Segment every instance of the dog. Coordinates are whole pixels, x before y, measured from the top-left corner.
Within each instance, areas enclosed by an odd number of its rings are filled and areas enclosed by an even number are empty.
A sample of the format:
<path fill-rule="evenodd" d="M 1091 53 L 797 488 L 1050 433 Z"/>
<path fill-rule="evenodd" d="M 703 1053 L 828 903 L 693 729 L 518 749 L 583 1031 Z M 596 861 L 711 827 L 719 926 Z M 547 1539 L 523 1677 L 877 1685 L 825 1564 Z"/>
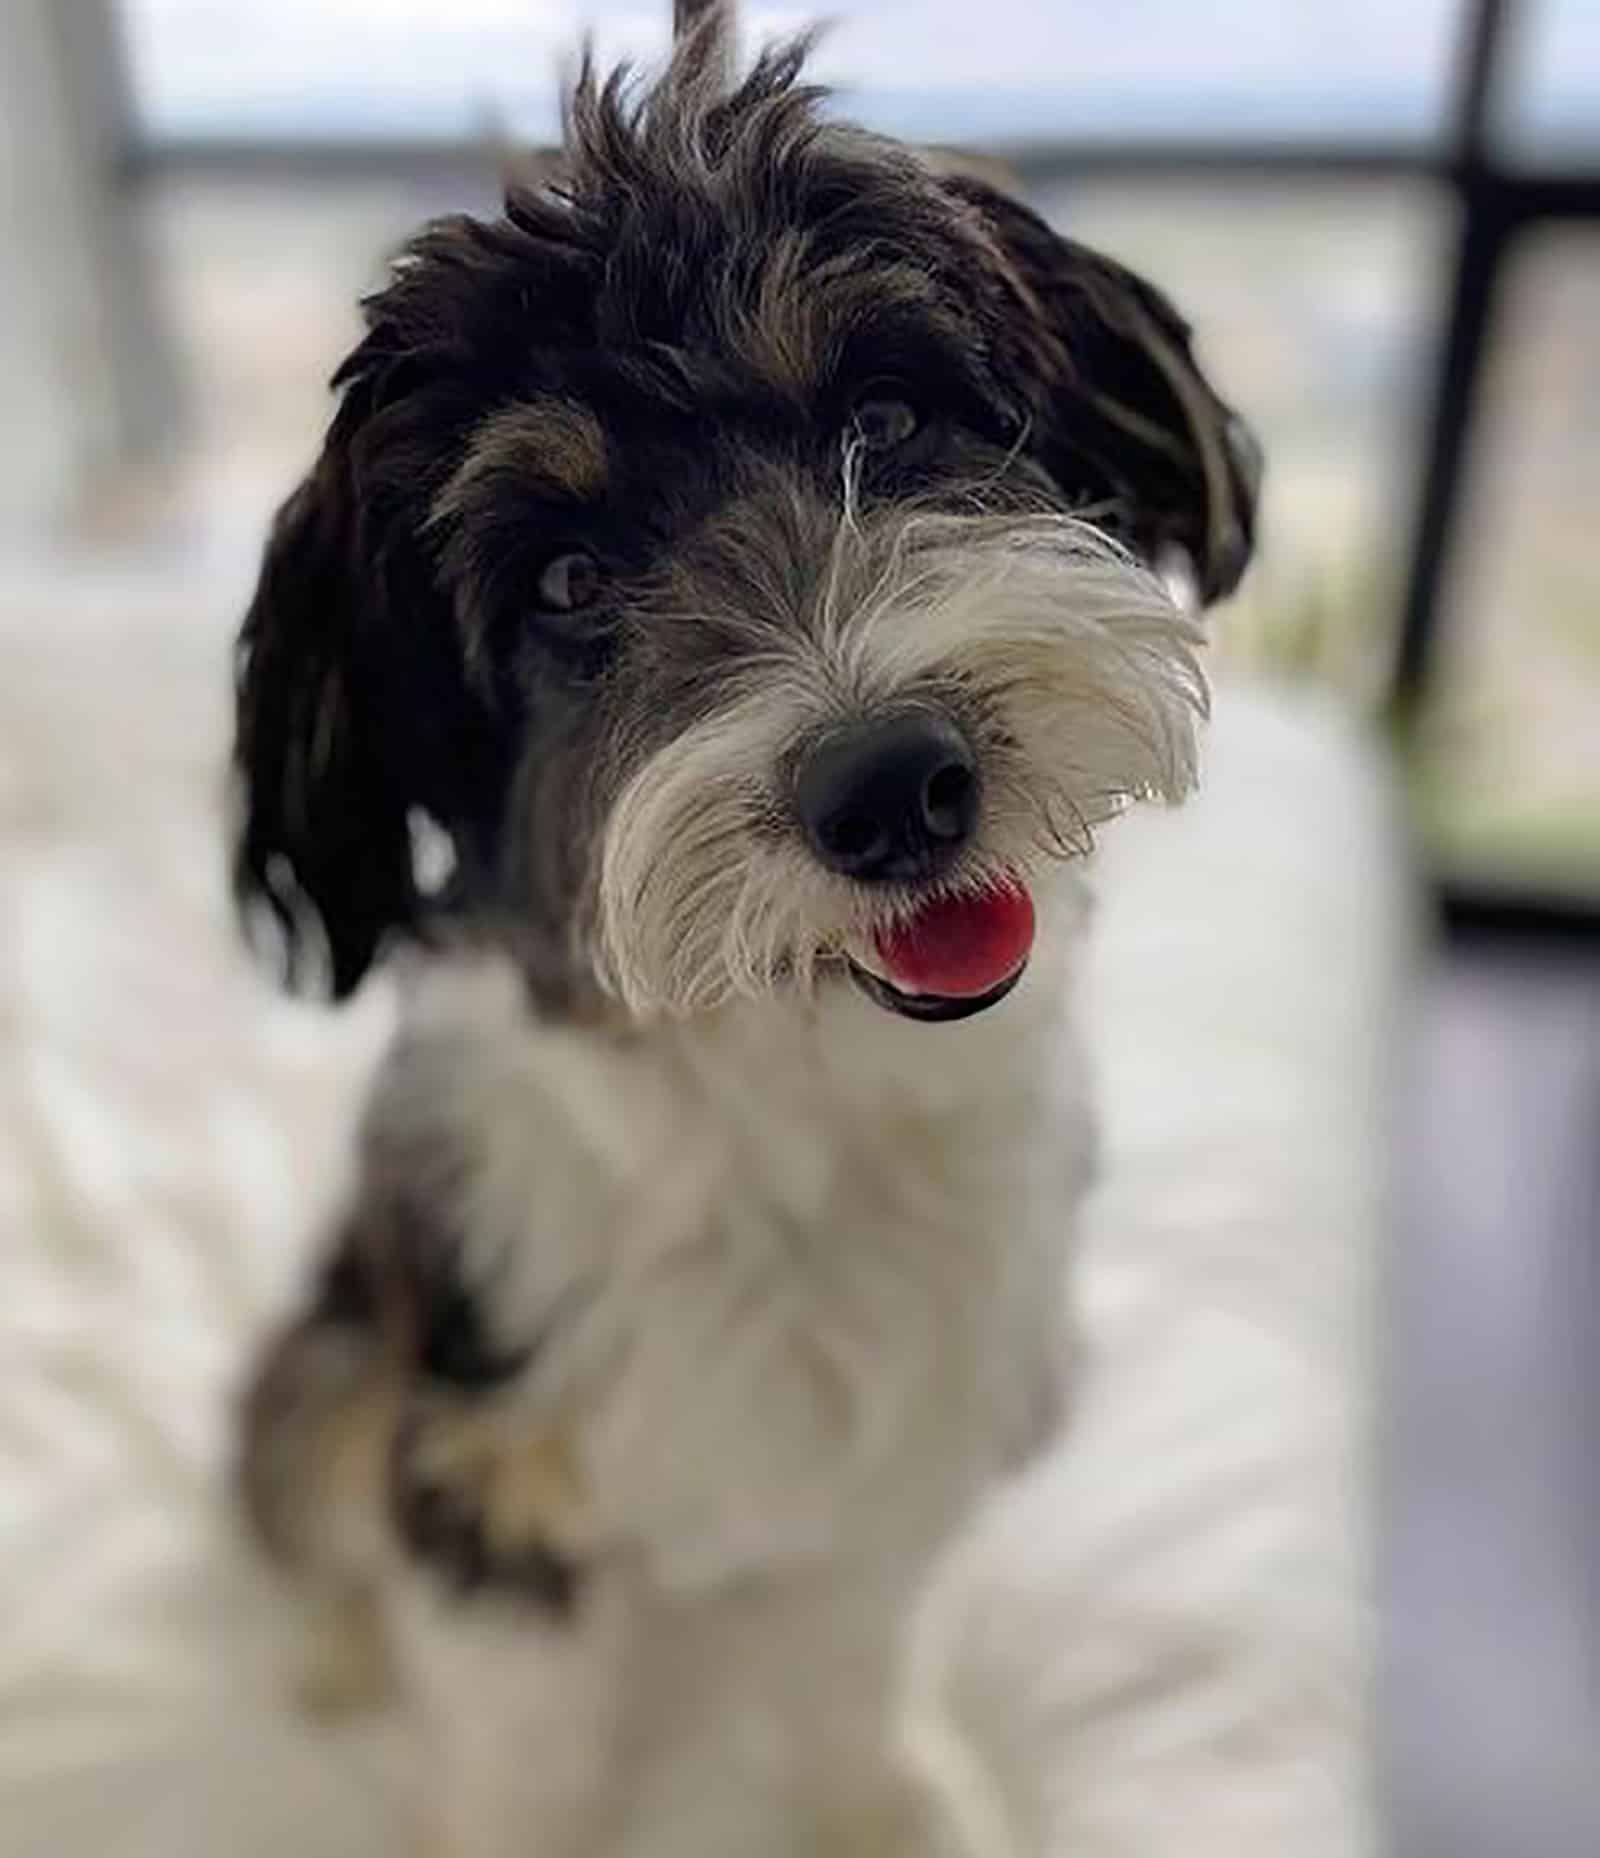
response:
<path fill-rule="evenodd" d="M 447 218 L 415 236 L 366 310 L 320 459 L 278 515 L 239 644 L 235 882 L 247 921 L 298 977 L 347 996 L 380 957 L 395 971 L 402 1015 L 363 1122 L 356 1176 L 305 1309 L 269 1346 L 245 1402 L 239 1488 L 259 1539 L 319 1607 L 324 1692 L 397 1682 L 427 1737 L 419 1813 L 439 1858 L 883 1858 L 972 1851 L 1004 1839 L 1004 1803 L 918 1701 L 912 1652 L 931 1575 L 982 1503 L 1061 1423 L 1072 1356 L 1066 1280 L 1074 1209 L 1092 1172 L 1092 1095 L 1071 1028 L 1091 835 L 1129 801 L 1188 792 L 1206 700 L 1196 608 L 1231 591 L 1251 554 L 1259 459 L 1247 430 L 1199 371 L 1186 325 L 1158 291 L 986 182 L 832 118 L 804 74 L 806 40 L 771 47 L 738 79 L 711 28 L 689 33 L 652 85 L 584 69 L 571 93 L 560 177 L 509 188 L 500 218 Z"/>

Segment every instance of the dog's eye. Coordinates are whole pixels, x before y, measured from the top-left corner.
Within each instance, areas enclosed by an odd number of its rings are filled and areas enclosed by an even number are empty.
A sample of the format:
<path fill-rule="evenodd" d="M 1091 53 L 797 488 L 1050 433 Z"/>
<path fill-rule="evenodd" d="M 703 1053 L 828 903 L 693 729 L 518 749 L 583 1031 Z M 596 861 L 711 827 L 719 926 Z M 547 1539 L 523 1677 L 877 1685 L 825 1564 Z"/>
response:
<path fill-rule="evenodd" d="M 546 563 L 538 578 L 537 593 L 540 604 L 546 611 L 563 614 L 578 611 L 592 604 L 598 595 L 601 582 L 601 570 L 595 558 L 586 552 L 576 551 L 556 556 Z"/>
<path fill-rule="evenodd" d="M 903 444 L 917 432 L 920 422 L 917 412 L 906 400 L 882 393 L 870 393 L 855 404 L 851 417 L 851 433 L 869 451 L 878 452 L 890 450 Z"/>

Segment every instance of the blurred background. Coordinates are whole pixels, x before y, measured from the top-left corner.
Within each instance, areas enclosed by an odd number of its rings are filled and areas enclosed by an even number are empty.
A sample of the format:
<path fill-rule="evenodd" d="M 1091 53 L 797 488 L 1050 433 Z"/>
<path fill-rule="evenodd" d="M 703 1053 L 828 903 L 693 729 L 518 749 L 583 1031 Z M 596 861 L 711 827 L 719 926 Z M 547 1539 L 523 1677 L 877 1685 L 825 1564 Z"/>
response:
<path fill-rule="evenodd" d="M 1594 0 L 1341 0 L 1129 0 L 1110 25 L 1084 5 L 991 0 L 974 36 L 967 0 L 860 0 L 829 38 L 819 64 L 853 114 L 901 136 L 1003 150 L 1055 220 L 1155 274 L 1196 320 L 1207 356 L 1264 433 L 1271 459 L 1262 564 L 1226 621 L 1228 647 L 1334 683 L 1368 706 L 1403 699 L 1408 780 L 1430 868 L 1465 912 L 1507 892 L 1577 911 L 1600 905 L 1600 631 L 1591 523 L 1599 504 L 1600 222 L 1590 216 L 1600 164 L 1600 5 Z M 7 287 L 2 329 L 12 428 L 30 436 L 3 464 L 9 523 L 138 522 L 147 541 L 251 536 L 324 418 L 322 382 L 384 253 L 423 213 L 493 203 L 496 142 L 547 145 L 557 136 L 557 73 L 586 29 L 604 57 L 659 55 L 669 33 L 668 0 L 279 0 L 267 9 L 207 0 L 19 0 L 6 10 Z M 803 10 L 746 7 L 748 41 L 802 24 Z M 1495 56 L 1475 66 L 1468 54 L 1478 27 Z M 137 498 L 128 492 L 127 456 L 141 458 Z"/>
<path fill-rule="evenodd" d="M 1551 1858 L 1600 1850 L 1593 1772 L 1600 1747 L 1600 475 L 1600 0 L 1054 0 L 852 0 L 819 59 L 846 112 L 896 134 L 1001 154 L 1054 222 L 1156 278 L 1197 325 L 1202 356 L 1263 437 L 1269 462 L 1260 564 L 1217 624 L 1222 663 L 1342 707 L 1393 769 L 1428 910 L 1430 946 L 1407 1003 L 1395 1123 L 1385 1405 L 1385 1742 L 1392 1849 L 1403 1858 Z M 555 140 L 558 73 L 586 28 L 605 55 L 659 56 L 672 26 L 666 0 L 10 0 L 0 12 L 0 382 L 0 878 L 83 785 L 137 811 L 143 779 L 72 693 L 86 671 L 171 717 L 157 750 L 185 779 L 209 780 L 225 744 L 220 682 L 269 511 L 310 457 L 327 410 L 323 387 L 389 248 L 428 213 L 494 206 L 500 148 Z M 804 11 L 748 5 L 746 43 L 805 23 Z"/>

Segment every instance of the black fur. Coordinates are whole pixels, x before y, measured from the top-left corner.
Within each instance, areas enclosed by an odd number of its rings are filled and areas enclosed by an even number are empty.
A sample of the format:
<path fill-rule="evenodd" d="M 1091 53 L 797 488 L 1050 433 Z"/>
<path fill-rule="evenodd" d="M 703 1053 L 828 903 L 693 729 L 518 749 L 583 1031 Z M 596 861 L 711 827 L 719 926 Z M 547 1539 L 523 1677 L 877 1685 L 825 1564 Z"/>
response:
<path fill-rule="evenodd" d="M 419 233 L 365 309 L 368 332 L 334 377 L 341 399 L 319 462 L 279 515 L 240 645 L 237 761 L 245 798 L 234 880 L 247 909 L 273 917 L 295 956 L 324 936 L 332 992 L 348 994 L 390 937 L 444 927 L 512 947 L 547 1009 L 581 1006 L 584 981 L 571 956 L 593 819 L 620 777 L 617 743 L 643 744 L 662 718 L 702 700 L 703 672 L 754 648 L 751 632 L 704 621 L 690 640 L 682 614 L 732 609 L 739 591 L 718 529 L 732 507 L 758 508 L 782 572 L 805 575 L 811 535 L 840 513 L 839 440 L 858 398 L 880 381 L 918 406 L 924 427 L 905 455 L 867 470 L 862 498 L 966 496 L 977 481 L 1096 519 L 1149 558 L 1182 548 L 1207 598 L 1228 592 L 1247 561 L 1253 530 L 1253 448 L 1194 365 L 1187 328 L 1157 291 L 977 181 L 939 177 L 900 146 L 829 121 L 800 77 L 804 42 L 771 51 L 730 95 L 717 89 L 712 55 L 692 41 L 657 88 L 636 99 L 623 77 L 583 76 L 572 102 L 567 175 L 557 186 L 512 189 L 498 220 L 446 219 Z M 554 403 L 593 419 L 603 437 L 604 481 L 577 495 L 518 473 L 514 450 L 469 464 L 493 416 Z M 578 624 L 547 624 L 530 592 L 552 554 L 588 550 L 606 575 L 605 597 Z M 443 897 L 422 897 L 411 871 L 409 820 L 418 808 L 451 833 L 459 868 Z"/>

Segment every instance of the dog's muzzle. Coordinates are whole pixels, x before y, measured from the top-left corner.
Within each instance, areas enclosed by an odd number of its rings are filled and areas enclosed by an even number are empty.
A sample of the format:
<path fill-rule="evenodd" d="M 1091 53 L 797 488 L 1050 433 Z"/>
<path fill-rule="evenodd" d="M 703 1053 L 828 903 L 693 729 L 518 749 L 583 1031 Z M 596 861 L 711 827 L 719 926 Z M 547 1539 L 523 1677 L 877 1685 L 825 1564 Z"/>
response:
<path fill-rule="evenodd" d="M 916 711 L 834 730 L 814 745 L 799 769 L 794 792 L 794 808 L 813 854 L 826 869 L 864 885 L 930 883 L 947 873 L 976 832 L 981 799 L 977 760 L 962 731 L 942 715 Z M 872 1000 L 903 1017 L 935 1023 L 969 1018 L 1004 999 L 1020 978 L 1032 940 L 1032 907 L 1025 891 L 1013 884 L 1000 889 L 932 895 L 924 906 L 874 938 L 872 963 L 850 956 L 850 975 Z"/>

